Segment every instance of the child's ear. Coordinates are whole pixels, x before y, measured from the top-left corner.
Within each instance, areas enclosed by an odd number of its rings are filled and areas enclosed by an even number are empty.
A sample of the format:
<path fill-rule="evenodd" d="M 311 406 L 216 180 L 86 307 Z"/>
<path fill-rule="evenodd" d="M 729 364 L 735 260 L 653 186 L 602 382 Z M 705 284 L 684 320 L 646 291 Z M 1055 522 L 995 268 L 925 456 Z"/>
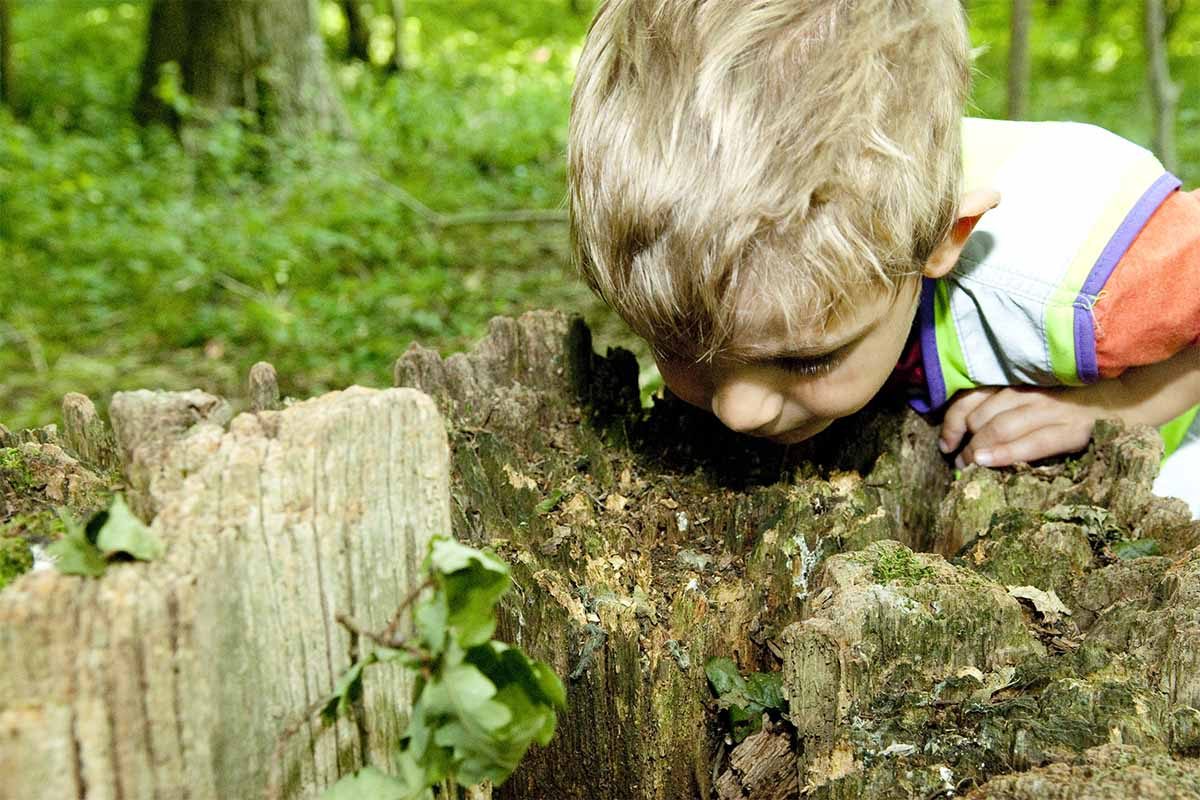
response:
<path fill-rule="evenodd" d="M 937 247 L 924 266 L 923 274 L 930 278 L 940 278 L 949 272 L 956 264 L 960 254 L 974 228 L 985 212 L 993 208 L 1000 202 L 1000 194 L 993 190 L 984 189 L 967 192 L 960 201 L 958 217 L 949 234 Z"/>

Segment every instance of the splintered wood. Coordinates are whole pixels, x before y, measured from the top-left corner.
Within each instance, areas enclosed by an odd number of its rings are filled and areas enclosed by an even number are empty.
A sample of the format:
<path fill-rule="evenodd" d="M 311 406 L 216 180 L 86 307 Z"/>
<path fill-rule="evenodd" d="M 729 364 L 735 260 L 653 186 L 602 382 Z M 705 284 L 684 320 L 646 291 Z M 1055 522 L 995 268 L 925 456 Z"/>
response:
<path fill-rule="evenodd" d="M 160 562 L 113 564 L 101 580 L 67 576 L 51 570 L 28 573 L 0 594 L 0 775 L 0 799 L 130 798 L 247 799 L 262 796 L 277 735 L 294 714 L 331 690 L 339 673 L 357 657 L 359 644 L 334 621 L 343 612 L 371 628 L 381 628 L 415 583 L 430 536 L 450 530 L 445 429 L 431 401 L 415 390 L 376 391 L 356 387 L 275 411 L 238 415 L 225 429 L 225 404 L 203 393 L 132 393 L 114 397 L 111 412 L 133 499 L 142 510 L 154 510 L 153 529 L 168 545 Z M 367 674 L 359 721 L 343 720 L 326 732 L 315 722 L 291 739 L 281 767 L 288 798 L 315 797 L 319 789 L 368 759 L 386 768 L 389 744 L 401 731 L 412 685 L 406 673 L 379 666 Z M 78 427 L 91 424 L 85 407 Z"/>

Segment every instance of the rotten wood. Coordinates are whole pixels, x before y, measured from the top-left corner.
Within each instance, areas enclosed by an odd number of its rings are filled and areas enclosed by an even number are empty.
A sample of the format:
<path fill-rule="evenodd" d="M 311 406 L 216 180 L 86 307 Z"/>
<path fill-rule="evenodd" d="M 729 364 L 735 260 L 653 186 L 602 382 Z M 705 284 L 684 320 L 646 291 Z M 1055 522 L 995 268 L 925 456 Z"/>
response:
<path fill-rule="evenodd" d="M 432 402 L 415 391 L 353 388 L 272 412 L 240 415 L 225 426 L 218 424 L 220 399 L 198 393 L 137 393 L 113 401 L 121 452 L 140 466 L 130 473 L 157 510 L 151 527 L 168 545 L 158 562 L 112 564 L 100 580 L 43 571 L 24 574 L 0 595 L 0 798 L 188 797 L 197 800 L 260 797 L 267 782 L 271 748 L 294 713 L 330 693 L 337 678 L 362 652 L 363 642 L 335 622 L 342 612 L 377 630 L 388 626 L 395 609 L 420 581 L 419 567 L 431 536 L 449 530 L 448 455 L 444 431 Z M 386 769 L 413 688 L 410 674 L 385 664 L 365 675 L 361 720 L 342 720 L 324 734 L 316 722 L 305 722 L 282 754 L 281 784 L 288 798 L 308 798 L 368 760 Z M 168 481 L 158 471 L 164 463 L 177 473 Z"/>

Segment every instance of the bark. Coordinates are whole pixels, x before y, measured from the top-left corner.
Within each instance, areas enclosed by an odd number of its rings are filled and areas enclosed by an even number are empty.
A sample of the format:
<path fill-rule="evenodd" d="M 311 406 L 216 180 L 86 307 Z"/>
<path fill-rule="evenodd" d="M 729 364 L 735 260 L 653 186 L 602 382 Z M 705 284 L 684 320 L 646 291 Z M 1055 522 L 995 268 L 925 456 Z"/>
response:
<path fill-rule="evenodd" d="M 1031 71 L 1029 42 L 1032 0 L 1012 0 L 1012 6 L 1010 24 L 1010 41 L 1008 71 L 1008 96 L 1007 115 L 1009 119 L 1020 120 L 1028 116 L 1028 97 Z"/>
<path fill-rule="evenodd" d="M 0 0 L 0 105 L 6 105 L 11 106 L 13 101 L 13 83 L 11 50 L 12 40 L 11 13 L 8 0 Z"/>
<path fill-rule="evenodd" d="M 104 471 L 118 470 L 120 466 L 113 435 L 89 398 L 79 393 L 69 393 L 64 398 L 62 406 L 64 421 L 64 437 L 67 447 L 79 456 L 82 461 Z"/>
<path fill-rule="evenodd" d="M 729 769 L 723 772 L 717 782 L 716 793 L 719 800 L 796 800 L 799 796 L 798 772 L 796 768 L 793 737 L 784 723 L 776 725 L 764 715 L 763 728 L 759 733 L 748 736 L 731 754 Z"/>
<path fill-rule="evenodd" d="M 1146 751 L 1186 755 L 1200 746 L 1200 549 L 1200 528 L 1180 502 L 1155 497 L 1150 490 L 1162 449 L 1156 432 L 1101 423 L 1089 453 L 1042 467 L 994 471 L 971 467 L 953 485 L 936 450 L 933 429 L 908 412 L 883 409 L 862 414 L 802 447 L 785 451 L 742 440 L 669 398 L 644 411 L 636 396 L 636 365 L 625 354 L 593 355 L 584 330 L 552 315 L 528 315 L 519 321 L 499 320 L 474 352 L 444 359 L 415 345 L 396 365 L 396 380 L 429 391 L 451 423 L 456 534 L 473 543 L 492 543 L 513 565 L 523 596 L 509 606 L 500 630 L 568 677 L 570 706 L 550 747 L 532 752 L 498 797 L 694 798 L 710 796 L 787 797 L 793 782 L 801 796 L 827 798 L 933 797 L 966 790 L 1004 772 L 1072 758 L 1115 737 Z M 745 671 L 783 666 L 793 731 L 772 731 L 744 740 L 725 757 L 700 667 L 715 655 L 734 657 Z M 1010 585 L 1042 587 L 1069 601 L 1073 615 L 1051 620 L 1009 592 Z M 1118 562 L 1108 546 L 1118 538 L 1154 538 L 1169 557 Z M 956 558 L 910 552 L 911 546 L 935 550 Z"/>
<path fill-rule="evenodd" d="M 1168 170 L 1175 170 L 1177 165 L 1175 134 L 1176 111 L 1180 90 L 1173 82 L 1170 74 L 1163 4 L 1162 0 L 1144 0 L 1144 41 L 1147 57 L 1147 73 L 1152 103 L 1154 126 L 1154 150 Z"/>
<path fill-rule="evenodd" d="M 370 63 L 370 31 L 367 20 L 363 16 L 358 0 L 342 0 L 341 4 L 347 25 L 347 54 L 350 58 Z"/>
<path fill-rule="evenodd" d="M 158 509 L 151 528 L 169 545 L 165 557 L 151 563 L 113 563 L 101 580 L 66 576 L 51 570 L 27 573 L 0 593 L 0 767 L 0 798 L 166 797 L 249 798 L 263 796 L 277 735 L 301 709 L 331 690 L 340 672 L 356 658 L 360 645 L 334 622 L 344 612 L 370 628 L 381 628 L 414 584 L 430 536 L 449 529 L 446 440 L 439 418 L 429 400 L 412 391 L 352 389 L 274 411 L 241 415 L 224 428 L 201 393 L 116 396 L 112 407 L 122 454 L 137 466 L 126 476 L 139 507 Z M 281 773 L 287 797 L 309 797 L 367 759 L 385 767 L 413 686 L 407 672 L 371 669 L 367 674 L 360 721 L 343 720 L 331 730 L 306 724 L 285 750 Z M 154 469 L 155 453 L 175 470 L 187 463 L 187 473 L 166 477 Z"/>
<path fill-rule="evenodd" d="M 277 375 L 274 367 L 266 362 L 258 362 L 250 369 L 247 385 L 247 393 L 252 411 L 276 410 L 281 406 Z"/>
<path fill-rule="evenodd" d="M 586 328 L 559 315 L 530 314 L 517 321 L 495 319 L 489 336 L 470 354 L 444 358 L 416 345 L 396 364 L 396 381 L 431 393 L 451 427 L 456 534 L 466 541 L 494 546 L 512 563 L 524 596 L 508 608 L 500 630 L 568 678 L 569 708 L 550 747 L 533 751 L 507 784 L 497 790 L 499 798 L 690 798 L 711 796 L 716 776 L 730 768 L 751 776 L 763 774 L 739 760 L 731 768 L 720 761 L 703 664 L 713 656 L 734 656 L 747 671 L 777 664 L 770 650 L 784 625 L 798 614 L 813 571 L 826 553 L 886 538 L 921 539 L 927 533 L 903 528 L 905 518 L 936 518 L 936 502 L 911 515 L 898 507 L 910 493 L 895 480 L 894 461 L 865 477 L 844 472 L 834 483 L 812 475 L 812 461 L 869 471 L 883 449 L 899 455 L 921 437 L 926 451 L 936 453 L 934 429 L 912 415 L 868 414 L 849 421 L 835 436 L 787 452 L 726 432 L 711 420 L 670 399 L 644 415 L 637 395 L 637 365 L 627 353 L 593 354 Z M 939 458 L 931 469 L 939 478 L 914 478 L 912 485 L 948 483 L 948 470 Z"/>
<path fill-rule="evenodd" d="M 232 107 L 250 110 L 266 129 L 302 135 L 316 131 L 344 132 L 348 125 L 325 61 L 323 47 L 316 28 L 315 4 L 308 0 L 231 0 L 219 3 L 196 3 L 185 0 L 156 0 L 151 8 L 146 50 L 135 111 L 141 122 L 159 121 L 178 126 L 179 120 L 174 109 L 160 100 L 155 92 L 163 66 L 170 62 L 177 64 L 182 91 L 196 103 L 201 119 Z"/>
<path fill-rule="evenodd" d="M 1110 798 L 1127 797 L 1143 800 L 1173 800 L 1179 798 L 1200 796 L 1200 759 L 1175 760 L 1164 754 L 1144 752 L 1136 748 L 1114 744 L 1095 748 L 1067 763 L 1054 764 L 1017 776 L 1008 776 L 995 779 L 968 795 L 969 800 L 1106 800 Z"/>

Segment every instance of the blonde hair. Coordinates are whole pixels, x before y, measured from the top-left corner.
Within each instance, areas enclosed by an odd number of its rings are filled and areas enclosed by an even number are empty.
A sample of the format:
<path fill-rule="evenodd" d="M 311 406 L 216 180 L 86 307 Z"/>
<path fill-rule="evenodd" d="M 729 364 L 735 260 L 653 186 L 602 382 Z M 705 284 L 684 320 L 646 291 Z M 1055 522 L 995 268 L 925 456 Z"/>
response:
<path fill-rule="evenodd" d="M 581 54 L 573 93 L 568 150 L 569 197 L 572 239 L 577 264 L 591 287 L 659 352 L 702 358 L 732 351 L 732 339 L 766 309 L 778 314 L 788 332 L 820 330 L 876 290 L 896 290 L 902 278 L 916 274 L 955 221 L 961 175 L 960 123 L 969 83 L 968 41 L 959 0 L 606 0 L 596 15 Z"/>

